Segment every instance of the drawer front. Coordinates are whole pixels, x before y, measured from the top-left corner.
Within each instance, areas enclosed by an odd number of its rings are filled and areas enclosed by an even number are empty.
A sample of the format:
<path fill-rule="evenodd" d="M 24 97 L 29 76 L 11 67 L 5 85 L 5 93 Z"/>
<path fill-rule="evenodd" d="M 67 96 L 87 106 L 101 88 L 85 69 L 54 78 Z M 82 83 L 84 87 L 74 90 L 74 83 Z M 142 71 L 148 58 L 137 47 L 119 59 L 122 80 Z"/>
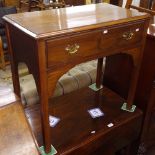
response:
<path fill-rule="evenodd" d="M 49 40 L 46 41 L 47 66 L 50 67 L 60 66 L 65 65 L 69 63 L 79 62 L 80 60 L 96 54 L 100 51 L 96 50 L 98 49 L 100 41 L 99 41 L 101 37 L 101 31 L 97 31 L 93 32 L 90 32 L 82 34 L 69 36 L 67 37 L 63 37 L 59 39 Z"/>
<path fill-rule="evenodd" d="M 69 63 L 74 64 L 76 64 L 82 61 L 89 60 L 90 57 L 100 56 L 104 56 L 109 55 L 114 53 L 124 51 L 122 50 L 133 48 L 138 46 L 141 45 L 142 41 L 144 25 L 141 21 L 141 23 L 135 23 L 112 27 L 107 27 L 107 29 L 102 29 L 90 32 L 73 35 L 56 39 L 50 39 L 46 41 L 47 68 L 54 67 L 58 67 L 69 64 Z"/>
<path fill-rule="evenodd" d="M 141 43 L 142 43 L 142 39 L 143 35 L 144 24 L 142 23 L 133 23 L 135 24 L 131 24 L 115 27 L 104 29 L 102 31 L 102 35 L 100 44 L 100 48 L 104 50 L 105 51 L 110 53 L 115 51 L 116 50 L 120 50 L 121 53 L 121 49 L 129 48 L 135 46 L 136 46 Z"/>

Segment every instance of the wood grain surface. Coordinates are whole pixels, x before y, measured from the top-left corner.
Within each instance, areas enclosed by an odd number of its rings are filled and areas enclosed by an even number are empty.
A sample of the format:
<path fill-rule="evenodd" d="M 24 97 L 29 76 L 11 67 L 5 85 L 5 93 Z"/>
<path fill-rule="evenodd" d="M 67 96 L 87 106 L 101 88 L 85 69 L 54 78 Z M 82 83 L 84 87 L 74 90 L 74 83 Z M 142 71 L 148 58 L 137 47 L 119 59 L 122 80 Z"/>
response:
<path fill-rule="evenodd" d="M 29 12 L 25 13 L 20 13 L 17 15 L 9 15 L 5 17 L 4 18 L 15 26 L 24 31 L 33 37 L 37 38 L 41 37 L 50 36 L 54 36 L 58 34 L 62 34 L 68 32 L 78 31 L 95 28 L 103 26 L 105 26 L 117 24 L 125 22 L 133 21 L 136 19 L 141 19 L 149 16 L 145 13 L 140 13 L 136 11 L 133 11 L 112 5 L 105 3 L 101 3 L 99 4 L 93 4 L 81 6 L 65 8 L 57 9 L 42 11 Z M 15 23 L 13 22 L 16 21 Z"/>

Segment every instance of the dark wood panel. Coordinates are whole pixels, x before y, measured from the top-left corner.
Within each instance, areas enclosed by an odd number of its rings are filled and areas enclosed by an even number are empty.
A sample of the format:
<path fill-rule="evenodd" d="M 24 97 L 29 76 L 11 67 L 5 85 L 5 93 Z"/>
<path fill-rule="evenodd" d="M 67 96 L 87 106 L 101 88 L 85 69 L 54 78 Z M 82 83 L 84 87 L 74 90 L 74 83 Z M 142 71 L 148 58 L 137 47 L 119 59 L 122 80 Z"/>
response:
<path fill-rule="evenodd" d="M 85 0 L 65 0 L 66 5 L 68 5 L 73 6 L 71 5 L 75 6 L 80 5 L 85 5 L 85 3 L 86 5 Z"/>
<path fill-rule="evenodd" d="M 110 0 L 110 4 L 117 5 L 118 7 L 119 1 L 120 0 Z"/>
<path fill-rule="evenodd" d="M 152 87 L 153 82 L 155 77 L 155 53 L 154 55 L 155 47 L 155 38 L 148 36 L 146 41 L 146 45 L 144 51 L 144 55 L 141 68 L 139 81 L 138 84 L 136 96 L 136 102 L 140 108 L 145 110 L 149 99 L 150 94 Z"/>
<path fill-rule="evenodd" d="M 106 65 L 104 75 L 103 84 L 109 88 L 116 92 L 121 96 L 125 98 L 127 98 L 127 96 L 129 88 L 131 76 L 132 69 L 133 65 L 131 56 L 127 55 L 126 54 L 122 55 L 117 54 L 117 55 L 110 56 L 106 58 Z"/>
<path fill-rule="evenodd" d="M 150 125 L 152 126 L 154 125 L 149 124 L 149 120 L 151 119 L 151 114 L 153 111 L 152 105 L 150 104 L 153 104 L 151 100 L 152 100 L 151 93 L 153 85 L 153 82 L 155 78 L 155 53 L 154 55 L 155 48 L 154 43 L 155 45 L 155 40 L 153 23 L 155 22 L 154 18 L 153 16 L 149 26 L 148 33 L 144 50 L 142 63 L 137 87 L 134 103 L 144 112 L 143 129 L 141 137 L 142 141 L 146 141 L 147 143 L 147 139 L 149 135 L 148 129 Z M 121 95 L 121 96 L 126 97 L 128 91 L 129 85 L 129 78 L 131 74 L 131 68 L 132 64 L 130 59 L 129 61 L 129 58 L 123 58 L 123 56 L 112 56 L 107 58 L 107 67 L 106 65 L 104 84 L 108 86 L 115 91 Z M 125 75 L 127 75 L 126 79 Z M 112 68 L 114 69 L 109 69 Z"/>
<path fill-rule="evenodd" d="M 140 132 L 141 120 L 142 112 L 138 109 L 133 113 L 126 112 L 120 109 L 125 99 L 120 98 L 119 96 L 108 89 L 104 87 L 103 90 L 96 92 L 89 88 L 85 88 L 57 98 L 50 99 L 49 114 L 56 117 L 60 118 L 60 122 L 54 127 L 50 128 L 51 134 L 51 139 L 52 143 L 58 151 L 58 154 L 80 154 L 82 155 L 87 154 L 91 154 L 101 148 L 102 148 L 102 155 L 104 154 L 107 155 L 108 150 L 115 152 L 120 149 L 128 145 L 133 141 L 137 139 Z M 33 131 L 40 145 L 42 145 L 41 122 L 39 106 L 40 105 L 36 106 L 26 109 L 26 114 L 31 125 Z M 87 111 L 93 108 L 100 108 L 104 113 L 105 116 L 93 119 Z M 109 128 L 106 126 L 110 123 L 114 123 L 113 127 Z M 93 130 L 95 133 L 91 133 Z"/>
<path fill-rule="evenodd" d="M 29 73 L 33 74 L 35 81 L 37 85 L 37 89 L 39 86 L 39 81 L 38 83 L 39 78 L 38 67 L 38 62 L 36 58 L 37 58 L 37 43 L 29 36 L 25 34 L 25 35 L 15 27 L 14 27 L 11 25 L 9 25 L 10 35 L 10 41 L 11 43 L 14 42 L 12 45 L 12 58 L 11 56 L 12 61 L 15 65 L 12 65 L 13 68 L 11 69 L 15 69 L 14 68 L 13 66 L 14 66 L 18 67 L 18 63 L 24 62 L 27 66 L 29 70 Z M 14 81 L 18 80 L 17 75 L 14 77 L 14 74 L 13 77 L 16 80 Z M 17 85 L 17 81 L 14 85 L 16 91 Z M 20 94 L 16 92 L 18 95 Z M 16 59 L 13 58 L 16 57 Z M 14 35 L 15 34 L 17 35 Z"/>

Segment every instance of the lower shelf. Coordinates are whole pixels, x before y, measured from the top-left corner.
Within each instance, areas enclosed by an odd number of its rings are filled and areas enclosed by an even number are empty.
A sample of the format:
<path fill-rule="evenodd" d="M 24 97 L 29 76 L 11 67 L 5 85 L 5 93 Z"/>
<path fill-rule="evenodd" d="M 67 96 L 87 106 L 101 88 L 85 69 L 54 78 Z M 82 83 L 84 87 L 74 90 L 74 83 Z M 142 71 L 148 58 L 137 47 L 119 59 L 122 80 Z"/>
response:
<path fill-rule="evenodd" d="M 121 107 L 125 100 L 107 88 L 103 87 L 99 92 L 95 92 L 89 88 L 84 88 L 63 96 L 55 98 L 49 100 L 49 114 L 56 117 L 60 118 L 59 123 L 55 127 L 51 127 L 51 137 L 52 145 L 55 147 L 59 154 L 91 154 L 96 151 L 101 149 L 102 155 L 106 152 L 109 147 L 115 151 L 127 145 L 138 138 L 140 131 L 141 122 L 142 116 L 142 112 L 138 109 L 135 110 L 135 112 L 131 113 L 121 110 Z M 40 146 L 43 145 L 42 139 L 41 126 L 41 121 L 40 114 L 39 105 L 35 105 L 35 106 L 25 109 L 26 114 L 35 136 Z M 87 111 L 93 108 L 100 108 L 105 115 L 98 118 L 92 118 Z M 111 127 L 106 126 L 110 123 L 112 123 L 115 125 Z"/>

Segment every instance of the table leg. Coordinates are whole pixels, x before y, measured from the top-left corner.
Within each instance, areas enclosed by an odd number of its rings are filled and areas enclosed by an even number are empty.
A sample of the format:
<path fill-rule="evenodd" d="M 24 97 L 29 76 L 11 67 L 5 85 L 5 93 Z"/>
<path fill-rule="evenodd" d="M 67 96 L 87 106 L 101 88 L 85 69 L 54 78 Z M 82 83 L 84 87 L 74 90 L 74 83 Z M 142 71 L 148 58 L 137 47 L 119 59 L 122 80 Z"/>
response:
<path fill-rule="evenodd" d="M 8 49 L 11 55 L 11 65 L 12 77 L 14 89 L 15 94 L 19 96 L 20 98 L 20 85 L 19 80 L 18 67 L 18 63 L 15 58 L 14 58 L 12 49 L 11 45 L 10 36 L 8 25 L 7 23 L 6 25 L 6 29 L 8 41 Z"/>
<path fill-rule="evenodd" d="M 102 82 L 103 78 L 102 80 L 103 75 L 103 71 L 102 73 L 103 67 L 103 58 L 99 58 L 98 60 L 97 69 L 96 82 L 96 87 L 99 89 L 101 86 Z"/>

